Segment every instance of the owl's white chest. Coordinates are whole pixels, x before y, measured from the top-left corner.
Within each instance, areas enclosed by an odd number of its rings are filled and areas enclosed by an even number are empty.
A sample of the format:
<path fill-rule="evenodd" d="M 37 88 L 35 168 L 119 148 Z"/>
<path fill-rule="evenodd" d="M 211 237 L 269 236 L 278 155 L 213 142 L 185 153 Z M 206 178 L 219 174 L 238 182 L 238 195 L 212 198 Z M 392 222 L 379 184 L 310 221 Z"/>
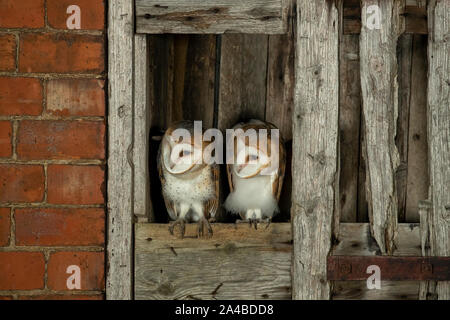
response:
<path fill-rule="evenodd" d="M 233 174 L 234 191 L 228 196 L 224 205 L 228 210 L 237 214 L 245 212 L 249 210 L 256 210 L 260 211 L 261 217 L 257 218 L 272 217 L 274 213 L 278 211 L 278 207 L 277 202 L 272 193 L 272 185 L 273 177 L 268 175 L 260 175 L 246 179 L 241 178 Z"/>
<path fill-rule="evenodd" d="M 174 202 L 179 203 L 183 202 L 184 203 L 191 204 L 205 201 L 211 198 L 215 195 L 214 184 L 211 175 L 211 168 L 207 166 L 197 171 L 180 175 L 173 175 L 167 172 L 164 173 L 165 183 L 163 186 L 163 191 L 164 195 Z"/>

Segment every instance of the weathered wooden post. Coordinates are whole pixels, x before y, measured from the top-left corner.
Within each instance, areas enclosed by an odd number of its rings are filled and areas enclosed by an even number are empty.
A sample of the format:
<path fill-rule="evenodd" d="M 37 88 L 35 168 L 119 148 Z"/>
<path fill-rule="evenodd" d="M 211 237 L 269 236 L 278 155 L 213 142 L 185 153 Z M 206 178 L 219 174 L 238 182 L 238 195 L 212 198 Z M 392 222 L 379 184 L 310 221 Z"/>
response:
<path fill-rule="evenodd" d="M 297 2 L 296 45 L 296 57 L 295 68 L 296 74 L 295 97 L 295 106 L 293 118 L 293 174 L 292 207 L 291 211 L 294 243 L 292 285 L 293 299 L 330 299 L 330 286 L 327 280 L 327 257 L 331 248 L 336 206 L 336 191 L 339 185 L 337 165 L 338 157 L 338 109 L 339 105 L 338 62 L 338 13 L 335 3 L 331 1 L 311 1 L 301 0 Z"/>

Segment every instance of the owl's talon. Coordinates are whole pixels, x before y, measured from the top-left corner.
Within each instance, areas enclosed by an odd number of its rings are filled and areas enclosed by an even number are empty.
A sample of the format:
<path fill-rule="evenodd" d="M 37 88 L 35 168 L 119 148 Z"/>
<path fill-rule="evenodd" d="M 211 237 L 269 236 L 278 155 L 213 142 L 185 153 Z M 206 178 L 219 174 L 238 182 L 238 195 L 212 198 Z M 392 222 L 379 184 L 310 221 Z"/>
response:
<path fill-rule="evenodd" d="M 183 239 L 185 234 L 185 223 L 184 219 L 179 219 L 171 223 L 169 227 L 169 231 L 171 235 L 174 235 L 174 227 L 179 224 L 180 226 L 180 231 L 181 239 Z"/>

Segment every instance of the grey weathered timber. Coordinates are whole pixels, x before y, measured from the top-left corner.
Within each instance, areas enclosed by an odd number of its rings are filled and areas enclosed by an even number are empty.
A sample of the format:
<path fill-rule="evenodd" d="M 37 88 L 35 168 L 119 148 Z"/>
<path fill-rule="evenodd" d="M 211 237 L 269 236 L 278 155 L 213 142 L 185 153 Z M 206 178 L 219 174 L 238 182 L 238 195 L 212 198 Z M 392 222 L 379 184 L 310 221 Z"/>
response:
<path fill-rule="evenodd" d="M 332 248 L 331 255 L 343 255 L 348 256 L 352 255 L 361 256 L 371 256 L 380 255 L 381 251 L 376 242 L 372 237 L 370 231 L 370 227 L 368 223 L 340 223 L 339 233 L 337 237 L 337 244 Z M 397 247 L 393 254 L 395 256 L 421 256 L 421 242 L 419 229 L 419 224 L 405 224 L 398 224 L 398 232 Z"/>
<path fill-rule="evenodd" d="M 266 230 L 263 224 L 256 231 L 245 224 L 213 224 L 214 234 L 212 238 L 197 239 L 197 224 L 186 225 L 186 238 L 182 239 L 169 235 L 167 224 L 136 224 L 135 289 L 135 299 L 291 299 L 291 226 L 287 223 L 270 224 Z"/>
<path fill-rule="evenodd" d="M 132 299 L 132 238 L 133 232 L 132 228 L 133 206 L 133 129 L 134 88 L 133 69 L 134 59 L 134 37 L 133 4 L 131 0 L 116 0 L 109 3 L 108 25 L 109 97 L 108 130 L 109 134 L 108 165 L 108 201 L 107 208 L 108 234 L 107 257 L 106 292 L 107 299 Z"/>
<path fill-rule="evenodd" d="M 281 34 L 286 32 L 286 23 L 287 7 L 284 0 L 255 0 L 251 1 L 229 0 L 136 0 L 136 29 L 138 33 L 200 33 L 204 34 L 239 33 Z"/>
<path fill-rule="evenodd" d="M 381 289 L 376 289 L 368 290 L 366 281 L 333 281 L 333 291 L 331 299 L 336 300 L 418 300 L 419 285 L 419 281 L 381 281 Z"/>
<path fill-rule="evenodd" d="M 134 53 L 135 59 L 134 96 L 134 145 L 133 149 L 134 177 L 134 214 L 139 221 L 153 221 L 154 219 L 150 204 L 149 165 L 149 138 L 150 118 L 149 97 L 150 99 L 148 51 L 147 40 L 147 35 L 134 35 L 135 49 Z"/>
<path fill-rule="evenodd" d="M 432 225 L 430 225 L 431 219 L 431 212 L 432 205 L 429 200 L 421 200 L 418 205 L 418 211 L 420 219 L 420 236 L 422 256 L 426 257 L 431 255 L 431 243 Z M 436 299 L 436 289 L 437 281 L 421 281 L 419 289 L 419 300 L 432 300 Z"/>
<path fill-rule="evenodd" d="M 333 1 L 298 1 L 297 6 L 296 47 L 295 69 L 296 79 L 294 102 L 295 106 L 293 121 L 293 180 L 291 214 L 292 218 L 294 246 L 292 287 L 293 299 L 330 299 L 330 286 L 326 279 L 326 259 L 331 247 L 334 213 L 337 203 L 335 192 L 339 185 L 337 167 L 339 89 L 338 84 L 339 75 L 338 62 L 338 40 L 339 30 L 338 11 Z"/>
<path fill-rule="evenodd" d="M 362 27 L 360 37 L 360 53 L 361 81 L 365 127 L 366 149 L 367 154 L 366 163 L 366 184 L 369 207 L 369 216 L 373 234 L 383 254 L 388 254 L 394 252 L 397 221 L 397 195 L 395 183 L 395 172 L 399 164 L 399 155 L 395 144 L 396 126 L 398 110 L 398 93 L 396 51 L 399 22 L 399 2 L 392 0 L 362 0 Z M 366 20 L 367 6 L 377 4 L 381 11 L 381 28 L 371 30 L 367 27 Z"/>
<path fill-rule="evenodd" d="M 450 0 L 431 0 L 428 5 L 428 24 L 429 28 L 428 49 L 428 134 L 431 201 L 433 206 L 429 223 L 432 227 L 430 237 L 431 255 L 450 256 L 450 124 L 450 59 L 449 55 L 450 49 Z M 450 300 L 450 282 L 438 282 L 436 292 L 438 299 Z"/>

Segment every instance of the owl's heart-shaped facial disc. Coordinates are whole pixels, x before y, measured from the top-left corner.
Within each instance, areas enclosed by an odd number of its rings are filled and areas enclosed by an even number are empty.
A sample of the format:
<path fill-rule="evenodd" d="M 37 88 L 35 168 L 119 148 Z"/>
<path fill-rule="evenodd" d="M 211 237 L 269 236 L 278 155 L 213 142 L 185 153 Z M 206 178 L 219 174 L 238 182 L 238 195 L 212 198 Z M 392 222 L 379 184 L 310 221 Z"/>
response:
<path fill-rule="evenodd" d="M 170 153 L 165 155 L 164 160 L 165 165 L 168 171 L 173 174 L 181 174 L 185 173 L 191 169 L 197 164 L 200 163 L 201 159 L 202 151 L 198 148 L 186 143 L 180 143 L 176 144 L 171 148 Z"/>
<path fill-rule="evenodd" d="M 253 147 L 246 147 L 237 154 L 236 161 L 234 165 L 234 171 L 237 176 L 244 179 L 253 177 L 260 173 L 263 168 L 267 167 L 270 162 L 269 158 L 264 152 Z"/>

